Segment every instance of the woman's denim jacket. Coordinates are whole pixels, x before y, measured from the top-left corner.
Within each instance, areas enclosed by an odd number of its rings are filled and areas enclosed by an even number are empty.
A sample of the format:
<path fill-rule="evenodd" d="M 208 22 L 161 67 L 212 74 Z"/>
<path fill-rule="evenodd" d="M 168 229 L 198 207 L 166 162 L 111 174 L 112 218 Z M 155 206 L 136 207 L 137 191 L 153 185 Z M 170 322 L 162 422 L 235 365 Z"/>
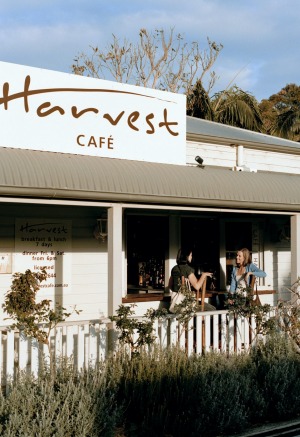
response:
<path fill-rule="evenodd" d="M 265 272 L 257 267 L 254 263 L 250 263 L 245 266 L 246 270 L 246 272 L 254 272 L 256 277 L 265 277 L 267 276 Z M 238 268 L 237 266 L 234 266 L 232 272 L 231 276 L 230 291 L 231 293 L 236 291 L 238 289 L 238 285 L 236 277 L 236 275 Z M 248 285 L 250 285 L 251 277 L 251 275 L 248 279 Z"/>

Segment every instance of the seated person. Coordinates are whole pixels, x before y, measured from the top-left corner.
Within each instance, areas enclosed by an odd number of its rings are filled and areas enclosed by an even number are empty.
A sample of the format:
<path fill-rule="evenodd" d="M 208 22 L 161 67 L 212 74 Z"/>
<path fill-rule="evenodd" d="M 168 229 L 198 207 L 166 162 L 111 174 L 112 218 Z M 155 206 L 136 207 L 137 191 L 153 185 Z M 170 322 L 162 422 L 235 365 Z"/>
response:
<path fill-rule="evenodd" d="M 257 267 L 252 261 L 250 251 L 246 248 L 242 248 L 237 252 L 236 259 L 236 266 L 234 266 L 231 275 L 230 292 L 233 293 L 240 289 L 246 288 L 250 286 L 251 280 L 253 276 L 258 277 L 266 277 L 266 273 L 262 270 Z"/>
<path fill-rule="evenodd" d="M 195 275 L 194 270 L 190 265 L 192 258 L 192 250 L 189 248 L 181 248 L 178 252 L 176 262 L 178 263 L 171 269 L 171 275 L 169 283 L 169 288 L 173 293 L 177 293 L 179 289 L 181 281 L 181 277 L 183 276 L 189 280 L 190 284 L 196 291 L 200 290 L 204 282 L 207 277 L 212 277 L 213 274 L 210 272 L 203 272 L 198 280 Z M 215 307 L 205 302 L 204 309 L 207 310 L 215 310 Z M 170 299 L 172 300 L 173 295 Z"/>

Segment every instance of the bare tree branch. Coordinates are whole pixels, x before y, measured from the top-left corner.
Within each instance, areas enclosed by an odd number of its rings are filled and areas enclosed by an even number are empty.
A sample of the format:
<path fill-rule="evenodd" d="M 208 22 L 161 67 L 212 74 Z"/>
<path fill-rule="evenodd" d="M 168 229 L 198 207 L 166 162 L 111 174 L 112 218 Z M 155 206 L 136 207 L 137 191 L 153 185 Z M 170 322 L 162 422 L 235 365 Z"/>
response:
<path fill-rule="evenodd" d="M 211 90 L 217 79 L 215 72 L 211 71 L 223 46 L 207 39 L 208 48 L 201 51 L 198 42 L 186 43 L 181 34 L 174 35 L 174 28 L 167 34 L 162 28 L 149 33 L 146 29 L 140 29 L 138 43 L 134 44 L 125 39 L 122 44 L 114 34 L 111 44 L 103 50 L 97 47 L 91 47 L 92 54 L 80 53 L 71 68 L 75 74 L 99 78 L 110 79 L 120 82 L 175 92 L 185 92 L 188 96 L 197 80 L 202 83 L 205 76 L 209 76 L 207 88 L 207 93 Z"/>

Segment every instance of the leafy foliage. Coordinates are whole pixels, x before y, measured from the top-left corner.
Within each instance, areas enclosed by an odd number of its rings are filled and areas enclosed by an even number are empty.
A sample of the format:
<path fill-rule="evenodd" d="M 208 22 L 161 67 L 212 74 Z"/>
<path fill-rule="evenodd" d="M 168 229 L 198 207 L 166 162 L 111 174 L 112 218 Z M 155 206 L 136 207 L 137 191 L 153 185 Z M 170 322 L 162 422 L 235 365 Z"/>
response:
<path fill-rule="evenodd" d="M 38 302 L 36 300 L 38 292 L 40 288 L 40 283 L 47 279 L 47 273 L 44 267 L 38 272 L 33 272 L 29 269 L 22 273 L 19 272 L 14 274 L 12 284 L 10 290 L 6 293 L 4 303 L 2 306 L 4 310 L 14 322 L 11 327 L 20 330 L 25 335 L 36 339 L 39 343 L 46 344 L 50 352 L 49 337 L 52 329 L 59 323 L 63 321 L 71 315 L 65 308 L 57 304 L 53 308 L 51 303 L 52 301 L 48 299 L 44 299 Z M 75 309 L 76 313 L 80 312 Z"/>
<path fill-rule="evenodd" d="M 242 90 L 236 86 L 234 86 L 229 89 L 219 92 L 214 95 L 212 99 L 212 103 L 214 110 L 215 120 L 221 123 L 254 131 L 261 132 L 262 124 L 262 120 L 257 100 L 250 94 Z"/>
<path fill-rule="evenodd" d="M 111 362 L 99 364 L 98 369 L 88 369 L 88 371 L 76 372 L 69 363 L 61 363 L 54 372 L 45 371 L 38 379 L 23 374 L 19 375 L 15 383 L 10 387 L 6 396 L 0 395 L 0 433 L 1 437 L 23 436 L 64 437 L 68 436 L 111 437 L 116 436 L 116 425 L 123 413 L 122 403 L 116 405 L 117 365 L 114 372 L 110 372 Z"/>
<path fill-rule="evenodd" d="M 260 334 L 264 334 L 269 333 L 274 330 L 274 324 L 273 319 L 269 317 L 271 308 L 269 304 L 262 305 L 261 303 L 254 300 L 253 291 L 252 287 L 247 287 L 238 289 L 235 293 L 228 293 L 228 297 L 225 304 L 229 312 L 234 314 L 238 316 L 247 318 L 254 317 L 256 326 L 255 331 L 256 336 Z"/>
<path fill-rule="evenodd" d="M 202 86 L 201 82 L 197 82 L 187 97 L 187 114 L 196 117 L 254 131 L 261 132 L 263 124 L 260 109 L 257 101 L 252 95 L 235 86 L 216 93 L 211 98 Z"/>
<path fill-rule="evenodd" d="M 300 277 L 287 289 L 291 294 L 291 299 L 287 301 L 279 298 L 276 306 L 271 308 L 268 304 L 254 303 L 253 298 L 253 291 L 250 287 L 241 289 L 234 293 L 229 293 L 226 303 L 229 312 L 244 317 L 254 317 L 256 325 L 255 330 L 256 334 L 271 335 L 275 333 L 282 335 L 286 338 L 288 337 L 295 347 L 300 351 Z"/>
<path fill-rule="evenodd" d="M 186 282 L 183 286 L 181 283 L 179 291 L 181 293 L 185 296 L 181 303 L 174 306 L 174 313 L 178 321 L 182 327 L 182 331 L 188 328 L 188 323 L 192 318 L 195 314 L 197 310 L 198 312 L 200 309 L 196 299 L 195 292 L 188 286 Z"/>
<path fill-rule="evenodd" d="M 68 436 L 110 437 L 121 436 L 149 437 L 154 435 L 160 437 L 201 436 L 232 436 L 246 430 L 253 431 L 253 426 L 269 422 L 298 418 L 300 405 L 300 357 L 286 338 L 273 336 L 265 344 L 259 343 L 249 354 L 233 355 L 209 353 L 189 356 L 178 348 L 166 350 L 157 349 L 151 354 L 140 352 L 133 361 L 123 356 L 111 357 L 92 368 L 77 373 L 69 363 L 60 363 L 53 373 L 47 370 L 36 379 L 32 376 L 18 375 L 5 395 L 0 391 L 0 433 L 2 437 L 21 436 L 63 437 Z"/>
<path fill-rule="evenodd" d="M 167 312 L 164 310 L 157 310 L 149 309 L 142 320 L 137 319 L 133 317 L 135 304 L 129 306 L 123 305 L 119 305 L 115 316 L 111 316 L 109 317 L 111 321 L 116 322 L 116 328 L 120 333 L 118 338 L 122 345 L 126 344 L 130 346 L 130 350 L 132 354 L 137 354 L 142 346 L 146 345 L 150 345 L 154 343 L 156 338 L 153 331 L 153 326 L 155 319 L 163 316 Z"/>
<path fill-rule="evenodd" d="M 291 299 L 287 301 L 280 299 L 278 301 L 273 321 L 278 332 L 284 333 L 284 335 L 289 337 L 300 352 L 300 277 L 287 289 L 291 294 Z"/>
<path fill-rule="evenodd" d="M 272 135 L 276 135 L 280 137 L 295 141 L 300 141 L 300 86 L 293 84 L 288 84 L 277 93 L 272 95 L 269 99 L 265 99 L 260 103 L 260 107 L 266 132 Z"/>
<path fill-rule="evenodd" d="M 193 87 L 192 87 L 187 95 L 187 115 L 198 118 L 214 121 L 214 111 L 209 93 L 206 91 L 201 81 L 197 80 Z"/>

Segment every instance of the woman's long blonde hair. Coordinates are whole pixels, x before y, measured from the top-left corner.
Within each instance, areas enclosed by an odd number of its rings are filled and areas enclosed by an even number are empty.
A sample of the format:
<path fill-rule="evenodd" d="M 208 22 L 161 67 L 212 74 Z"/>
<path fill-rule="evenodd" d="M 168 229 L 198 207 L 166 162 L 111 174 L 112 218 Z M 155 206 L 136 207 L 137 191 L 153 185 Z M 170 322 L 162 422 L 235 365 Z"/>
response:
<path fill-rule="evenodd" d="M 243 264 L 245 266 L 251 263 L 252 261 L 252 257 L 250 251 L 246 248 L 241 248 L 243 249 L 239 249 L 238 252 L 242 252 L 243 254 L 244 259 Z"/>

